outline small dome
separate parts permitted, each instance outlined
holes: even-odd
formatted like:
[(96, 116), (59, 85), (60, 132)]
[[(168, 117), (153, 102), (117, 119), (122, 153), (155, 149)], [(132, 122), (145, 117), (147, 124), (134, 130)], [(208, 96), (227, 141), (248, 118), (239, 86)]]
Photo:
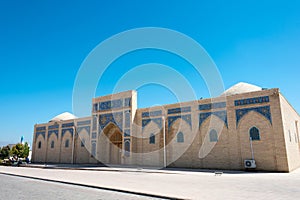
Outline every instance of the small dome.
[(68, 112), (64, 112), (64, 113), (58, 115), (51, 119), (49, 122), (55, 122), (67, 120), (74, 119), (78, 118), (72, 114)]
[(247, 83), (242, 82), (238, 83), (231, 87), (225, 91), (223, 92), (221, 96), (228, 96), (236, 94), (246, 93), (251, 92), (258, 91), (262, 90), (262, 88), (255, 85), (254, 85)]

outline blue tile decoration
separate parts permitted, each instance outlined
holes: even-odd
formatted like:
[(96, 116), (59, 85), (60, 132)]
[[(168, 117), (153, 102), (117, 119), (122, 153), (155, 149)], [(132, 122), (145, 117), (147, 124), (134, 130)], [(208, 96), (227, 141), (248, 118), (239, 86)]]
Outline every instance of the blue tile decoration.
[(87, 120), (83, 121), (79, 121), (77, 122), (77, 126), (91, 125), (89, 124), (91, 124), (91, 120)]
[(96, 132), (92, 132), (92, 139), (96, 139), (97, 137), (97, 133)]
[(105, 126), (111, 122), (118, 126), (122, 132), (123, 118), (123, 114), (122, 112), (118, 112), (116, 113), (111, 113), (99, 115), (99, 120), (100, 128), (103, 130)]
[(220, 108), (225, 108), (226, 106), (226, 102), (217, 102), (215, 103), (203, 104), (199, 105), (199, 110), (208, 110)]
[(66, 128), (68, 129), (63, 129), (62, 132), (62, 138), (63, 138), (65, 133), (68, 131), (70, 132), (73, 137), (73, 128)]
[(191, 107), (189, 106), (187, 107), (182, 107), (176, 108), (168, 109), (168, 114), (175, 114), (187, 112), (191, 112)]
[(84, 126), (80, 127), (77, 127), (76, 129), (77, 133), (79, 133), (83, 130), (86, 130), (89, 135), (90, 133), (90, 126)]
[(125, 129), (124, 132), (124, 137), (130, 137), (130, 129)]
[(43, 127), (36, 127), (36, 131), (45, 131), (46, 130), (46, 126), (41, 126)]
[(93, 131), (97, 129), (97, 115), (95, 115), (93, 116), (93, 120), (92, 129)]
[(125, 98), (124, 105), (124, 107), (130, 107), (131, 105), (131, 98)]
[(93, 157), (96, 157), (96, 150), (97, 142), (94, 140), (92, 140), (91, 143), (91, 153)]
[(47, 127), (49, 128), (47, 129), (58, 129), (59, 128), (59, 124), (55, 124)]
[(72, 123), (70, 123), (62, 124), (62, 128), (71, 127), (75, 126), (74, 125), (73, 121)]
[(48, 140), (52, 134), (55, 134), (58, 139), (58, 130), (49, 130), (48, 133)]
[(126, 111), (125, 114), (125, 128), (129, 128), (131, 123), (130, 118), (131, 118), (130, 114), (131, 115), (129, 111)]
[(42, 135), (45, 140), (45, 132), (43, 131), (39, 131), (41, 132), (36, 132), (36, 138), (34, 139), (37, 139), (39, 135)]
[(101, 111), (110, 110), (120, 108), (124, 107), (123, 106), (123, 101), (122, 99), (118, 99), (116, 100), (101, 102), (99, 104), (99, 108), (97, 108)]
[(236, 112), (236, 125), (237, 127), (240, 120), (241, 120), (243, 116), (247, 114), (248, 112), (253, 111), (254, 111), (260, 114), (266, 118), (266, 120), (267, 118), (272, 125), (271, 113), (270, 108), (270, 106), (263, 106), (261, 107), (245, 108), (241, 109), (237, 109)]
[(125, 153), (123, 154), (127, 157), (131, 156), (130, 155), (130, 138), (125, 138), (124, 141), (124, 147)]
[(200, 113), (199, 116), (199, 128), (200, 128), (202, 124), (206, 119), (212, 115), (214, 115), (221, 119), (225, 124), (228, 128), (227, 113), (226, 111), (214, 111), (216, 112), (212, 112)]
[(99, 111), (98, 110), (98, 106), (99, 104), (98, 103), (94, 103), (93, 106), (93, 112)]
[(144, 128), (146, 126), (152, 121), (157, 124), (159, 128), (162, 128), (162, 119), (160, 118), (153, 118), (149, 119), (143, 119), (142, 122), (142, 127)]
[(235, 106), (247, 105), (252, 104), (265, 103), (269, 102), (269, 96), (261, 96), (263, 97), (249, 98), (245, 99), (235, 100)]
[(191, 115), (189, 114), (187, 115), (180, 115), (168, 117), (168, 129), (171, 130), (169, 129), (176, 120), (180, 118), (187, 122), (189, 124), (190, 128), (192, 128)]
[(143, 112), (142, 113), (142, 118), (151, 117), (163, 116), (162, 115), (162, 110), (155, 110), (157, 111)]

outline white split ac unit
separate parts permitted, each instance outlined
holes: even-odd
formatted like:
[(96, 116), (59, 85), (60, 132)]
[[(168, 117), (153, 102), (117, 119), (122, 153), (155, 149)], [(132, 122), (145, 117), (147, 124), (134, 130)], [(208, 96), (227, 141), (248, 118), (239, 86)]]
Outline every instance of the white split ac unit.
[(244, 160), (244, 167), (247, 168), (252, 169), (256, 168), (256, 165), (255, 160)]

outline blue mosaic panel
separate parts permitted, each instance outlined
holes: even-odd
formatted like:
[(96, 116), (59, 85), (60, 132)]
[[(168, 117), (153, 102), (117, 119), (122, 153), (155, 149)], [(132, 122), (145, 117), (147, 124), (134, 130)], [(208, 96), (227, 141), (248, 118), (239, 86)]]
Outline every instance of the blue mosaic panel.
[(96, 148), (97, 142), (93, 140), (91, 141), (91, 145), (92, 149), (91, 147), (91, 153), (94, 158), (96, 155)]
[(86, 130), (89, 135), (90, 133), (90, 126), (81, 126), (83, 127), (79, 127), (76, 129), (77, 133), (79, 133), (83, 130)]
[(217, 103), (212, 103), (199, 105), (199, 110), (208, 110), (220, 108), (225, 108), (226, 106), (226, 102), (215, 102)]
[(62, 137), (64, 137), (64, 135), (68, 130), (70, 132), (73, 137), (73, 128), (66, 128), (68, 129), (63, 129), (62, 132)]
[(131, 156), (130, 155), (130, 139), (129, 138), (125, 138), (124, 140), (124, 144), (125, 148), (124, 146), (125, 151), (124, 155), (127, 157)]
[(36, 127), (36, 131), (42, 131), (46, 130), (46, 127), (44, 126), (40, 127)]
[(36, 140), (40, 134), (41, 135), (42, 135), (45, 140), (45, 132), (41, 131), (43, 132), (36, 132)]
[(150, 119), (143, 119), (142, 122), (142, 127), (144, 128), (146, 126), (152, 121), (158, 125), (160, 129), (161, 127), (162, 129), (162, 119), (160, 118), (152, 118)]
[(94, 132), (92, 134), (92, 139), (96, 139), (97, 138), (97, 134), (98, 133)]
[(123, 106), (123, 101), (122, 99), (119, 99), (115, 100), (103, 102), (100, 102), (99, 105), (99, 110), (101, 111), (115, 109), (124, 107)]
[(178, 108), (168, 109), (168, 114), (174, 114), (187, 112), (191, 112), (191, 107), (189, 106), (187, 107), (182, 107)]
[(125, 98), (124, 105), (124, 107), (130, 107), (131, 105), (131, 98)]
[(157, 110), (155, 111), (147, 112), (143, 112), (142, 115), (143, 118), (148, 117), (152, 117), (161, 116), (162, 115), (162, 111), (161, 110)]
[(206, 119), (212, 115), (214, 115), (221, 119), (226, 125), (228, 128), (227, 113), (226, 111), (214, 111), (216, 112), (212, 112), (200, 113), (199, 116), (199, 128), (200, 128), (202, 124)]
[(97, 116), (95, 115), (93, 116), (93, 120), (92, 129), (93, 131), (97, 129)]
[(58, 129), (59, 128), (59, 124), (55, 124), (47, 127), (49, 128), (47, 129)]
[(124, 137), (130, 137), (130, 129), (125, 129), (124, 132)]
[(235, 106), (247, 105), (252, 104), (264, 103), (269, 102), (269, 96), (264, 96), (260, 97), (252, 98), (245, 99), (235, 100)]
[(74, 126), (74, 123), (73, 122), (71, 123), (62, 124), (62, 128), (70, 127)]
[(93, 112), (99, 111), (98, 110), (98, 103), (94, 103), (96, 104), (93, 104)]
[(103, 114), (99, 116), (99, 120), (100, 128), (103, 129), (104, 129), (105, 126), (111, 122), (117, 125), (120, 129), (121, 130), (122, 130), (123, 120), (123, 113), (121, 112), (116, 112), (118, 113), (113, 113)]
[(237, 127), (240, 120), (241, 120), (243, 116), (247, 114), (248, 112), (253, 111), (254, 111), (260, 114), (266, 118), (266, 120), (267, 118), (272, 125), (271, 113), (270, 108), (270, 106), (263, 106), (261, 107), (247, 108), (241, 109), (237, 109), (236, 112), (236, 125)]
[(130, 112), (128, 111), (126, 112), (125, 113), (125, 128), (130, 128), (130, 121), (131, 123), (130, 117), (131, 119)]
[(168, 117), (168, 127), (171, 127), (172, 125), (176, 120), (180, 118), (187, 122), (189, 125), (191, 129), (192, 127), (191, 116), (190, 114), (188, 115), (181, 115)]
[(91, 124), (91, 120), (84, 120), (86, 121), (81, 121), (77, 122), (77, 126), (91, 125), (89, 124)]
[(48, 140), (52, 134), (55, 134), (58, 139), (58, 130), (51, 130), (49, 131), (48, 132)]

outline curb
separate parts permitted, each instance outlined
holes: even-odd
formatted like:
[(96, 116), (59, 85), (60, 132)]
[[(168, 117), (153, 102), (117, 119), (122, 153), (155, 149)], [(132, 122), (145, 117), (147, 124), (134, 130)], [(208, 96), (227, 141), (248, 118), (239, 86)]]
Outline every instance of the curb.
[(108, 191), (124, 193), (129, 194), (144, 196), (149, 197), (164, 199), (184, 200), (183, 198), (173, 197), (161, 195), (146, 193), (143, 192), (129, 191), (121, 189), (112, 188), (100, 186), (91, 185), (64, 181), (50, 179), (35, 177), (22, 175), (0, 172), (0, 174), (10, 176), (26, 178), (35, 180), (39, 180), (44, 181), (58, 183), (72, 185), (78, 186), (91, 188), (95, 189), (99, 189)]
[(51, 166), (40, 166), (20, 165), (20, 167), (32, 168), (47, 169), (53, 169), (70, 170), (80, 170), (93, 171), (97, 171), (114, 172), (136, 172), (149, 173), (153, 173), (170, 174), (177, 174), (179, 173), (168, 171), (169, 172), (161, 171), (153, 171), (145, 169), (138, 170), (136, 169), (129, 170), (127, 169), (115, 169), (111, 168), (109, 169), (97, 168), (99, 169), (93, 168), (83, 168), (69, 167)]

